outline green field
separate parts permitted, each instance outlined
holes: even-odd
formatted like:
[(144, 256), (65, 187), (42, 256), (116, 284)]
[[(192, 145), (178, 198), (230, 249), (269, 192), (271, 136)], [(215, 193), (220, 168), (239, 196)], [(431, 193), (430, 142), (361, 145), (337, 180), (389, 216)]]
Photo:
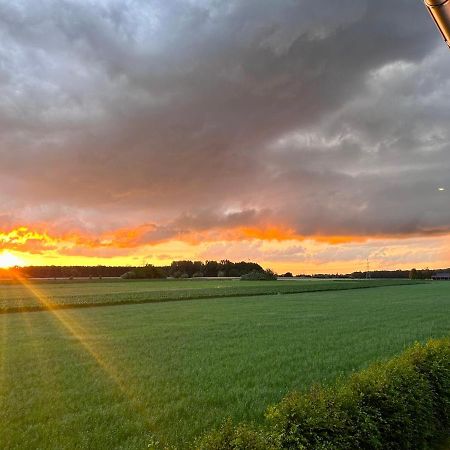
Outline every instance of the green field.
[(344, 289), (356, 289), (368, 287), (416, 283), (409, 280), (316, 280), (270, 281), (266, 282), (256, 281), (224, 280), (176, 280), (125, 281), (121, 280), (89, 281), (49, 280), (47, 281), (7, 282), (0, 282), (0, 313), (26, 311), (34, 311), (46, 309), (100, 306), (123, 304), (132, 304), (186, 300), (205, 298), (228, 297), (279, 294), (286, 294)]
[[(306, 388), (316, 382), (330, 382), (377, 359), (391, 357), (415, 341), (448, 335), (450, 328), (450, 283), (424, 283), (361, 289), (238, 297), (129, 305), (95, 308), (0, 314), (0, 448), (43, 449), (105, 448), (144, 449), (153, 438), (187, 448), (194, 438), (229, 416), (236, 420), (261, 422), (266, 405), (279, 401), (289, 390)], [(145, 282), (39, 284), (33, 288), (55, 301), (67, 295), (82, 298), (108, 295), (112, 298), (149, 292), (149, 284)], [(30, 302), (19, 285), (0, 285), (2, 304)], [(184, 290), (183, 282), (158, 282), (154, 284), (155, 292)], [(272, 289), (283, 292), (285, 281), (266, 285), (238, 285), (237, 289)], [(218, 283), (219, 287), (195, 283), (200, 295), (207, 289), (236, 289), (224, 282), (197, 282)], [(304, 281), (305, 290), (324, 282)], [(342, 282), (332, 282), (337, 288)]]

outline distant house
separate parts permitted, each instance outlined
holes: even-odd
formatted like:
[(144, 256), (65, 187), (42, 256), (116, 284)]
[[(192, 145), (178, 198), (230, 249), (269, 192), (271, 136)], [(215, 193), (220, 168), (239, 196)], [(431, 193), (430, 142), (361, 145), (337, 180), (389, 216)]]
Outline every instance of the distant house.
[(440, 281), (445, 280), (450, 281), (450, 273), (436, 273), (438, 274), (434, 274), (431, 278), (433, 279), (431, 280)]

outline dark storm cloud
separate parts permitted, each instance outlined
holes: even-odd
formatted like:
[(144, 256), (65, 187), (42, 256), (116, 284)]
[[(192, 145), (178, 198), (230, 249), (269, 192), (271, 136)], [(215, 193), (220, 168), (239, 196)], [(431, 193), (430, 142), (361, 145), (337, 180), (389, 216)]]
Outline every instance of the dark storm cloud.
[(230, 1), (202, 0), (144, 1), (0, 1), (0, 166), (2, 210), (30, 221), (48, 220), (65, 224), (69, 213), (71, 227), (102, 230), (132, 224), (157, 223), (144, 240), (171, 238), (181, 231), (280, 223), (302, 235), (354, 235), (435, 233), (450, 230), (448, 195), (437, 191), (438, 185), (449, 185), (448, 141), (448, 56), (420, 1), (355, 0), (325, 1), (262, 0)]

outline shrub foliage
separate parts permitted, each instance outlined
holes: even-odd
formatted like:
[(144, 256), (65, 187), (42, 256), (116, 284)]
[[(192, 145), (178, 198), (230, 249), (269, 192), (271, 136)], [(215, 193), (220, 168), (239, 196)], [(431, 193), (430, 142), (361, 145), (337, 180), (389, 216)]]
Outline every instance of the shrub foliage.
[(277, 276), (272, 270), (268, 269), (269, 270), (254, 270), (249, 273), (245, 274), (240, 277), (241, 280), (246, 281), (270, 281), (277, 280)]
[(260, 429), (245, 425), (233, 426), (229, 420), (219, 429), (206, 435), (197, 444), (197, 450), (274, 450), (279, 449), (320, 450), (349, 450), (358, 449), (375, 450), (412, 449), (421, 450), (434, 448), (436, 439), (448, 436), (450, 425), (450, 338), (433, 340), (424, 345), (417, 344), (401, 355), (384, 363), (378, 363), (329, 388), (316, 386), (306, 393), (291, 393), (278, 404), (269, 408), (266, 413), (267, 425)]

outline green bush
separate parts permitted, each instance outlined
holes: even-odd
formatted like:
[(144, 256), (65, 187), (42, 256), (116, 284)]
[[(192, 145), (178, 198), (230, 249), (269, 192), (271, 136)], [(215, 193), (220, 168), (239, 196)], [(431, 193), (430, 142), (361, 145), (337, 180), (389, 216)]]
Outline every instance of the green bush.
[(209, 434), (198, 444), (198, 450), (242, 450), (246, 449), (263, 450), (283, 449), (314, 450), (352, 450), (356, 449), (377, 450), (411, 449), (424, 450), (434, 448), (435, 440), (449, 435), (450, 423), (450, 338), (433, 340), (424, 345), (417, 344), (403, 354), (384, 363), (378, 363), (329, 388), (316, 386), (306, 393), (291, 393), (278, 404), (269, 408), (266, 413), (267, 423), (264, 430), (256, 430), (244, 425), (234, 426), (228, 421), (220, 429)]
[(234, 427), (231, 420), (229, 419), (224, 422), (220, 428), (209, 433), (197, 443), (196, 450), (277, 450), (276, 444), (272, 441), (271, 436), (263, 431), (254, 429), (247, 425), (243, 424)]
[(274, 272), (269, 269), (269, 270), (264, 271), (260, 271), (254, 270), (251, 272), (247, 274), (241, 276), (240, 279), (244, 281), (266, 281), (277, 280), (277, 276)]

